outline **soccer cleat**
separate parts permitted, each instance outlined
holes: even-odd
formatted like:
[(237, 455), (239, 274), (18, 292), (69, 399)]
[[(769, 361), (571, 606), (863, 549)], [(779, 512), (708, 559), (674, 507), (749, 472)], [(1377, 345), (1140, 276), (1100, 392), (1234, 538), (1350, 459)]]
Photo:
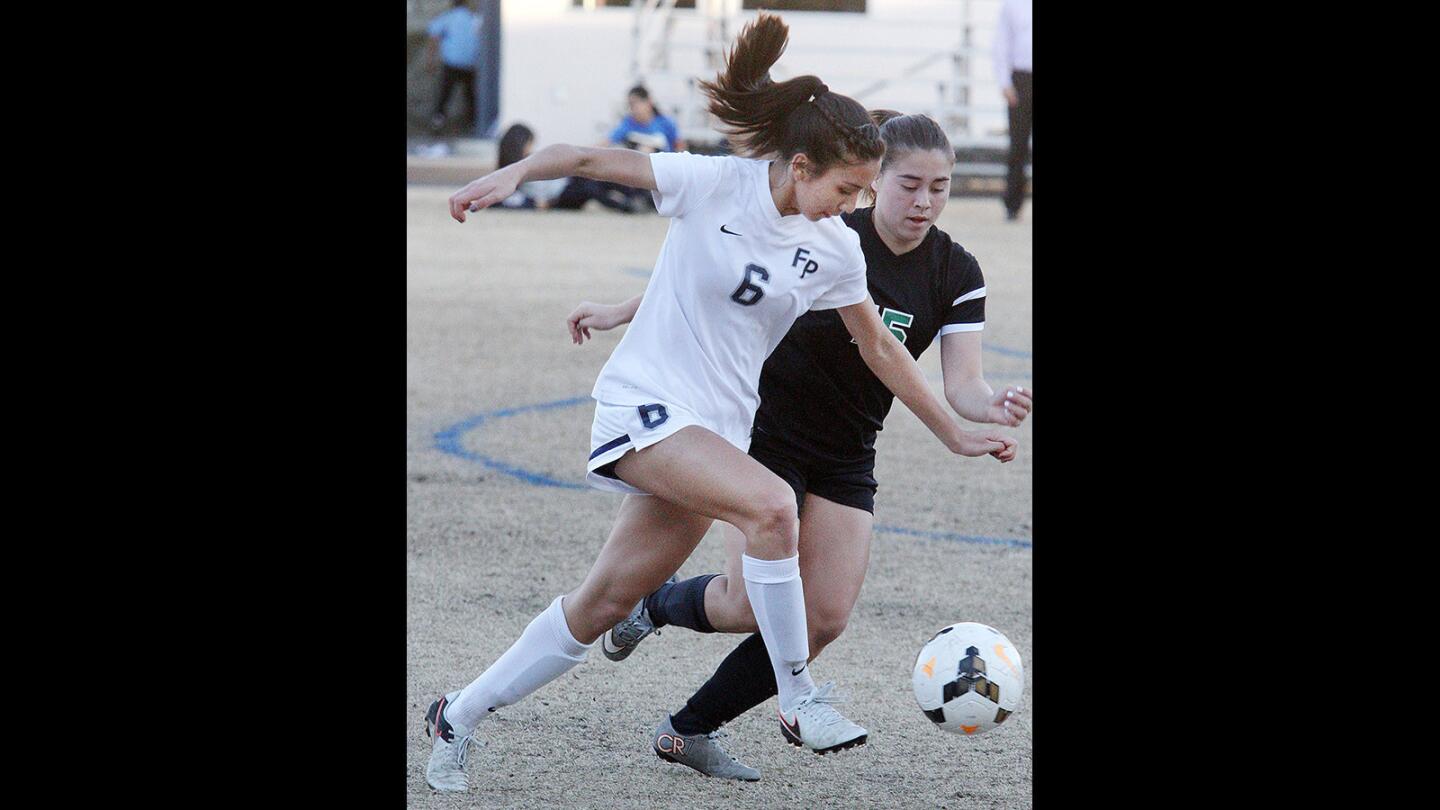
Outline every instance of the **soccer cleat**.
[(784, 738), (792, 745), (808, 748), (821, 755), (847, 749), (865, 744), (868, 738), (867, 730), (843, 717), (832, 705), (844, 701), (832, 695), (835, 682), (828, 682), (813, 691), (810, 696), (799, 702), (790, 713), (792, 719), (787, 719), (785, 711), (778, 712)]
[(469, 785), (464, 766), (469, 746), (474, 739), (474, 731), (460, 734), (444, 716), (444, 708), (460, 694), (457, 690), (431, 704), (425, 718), (426, 737), (433, 737), (434, 744), (426, 773), (426, 781), (435, 790), (450, 792), (466, 791)]
[(721, 748), (717, 740), (723, 733), (718, 731), (707, 734), (682, 735), (675, 731), (671, 718), (668, 714), (655, 730), (652, 739), (652, 748), (658, 757), (667, 761), (685, 765), (707, 776), (757, 782), (760, 778), (759, 771), (740, 762)]
[[(645, 606), (646, 599), (642, 598), (627, 618), (618, 623), (602, 636), (602, 651), (605, 657), (613, 661), (621, 661), (628, 657), (643, 639), (653, 632), (658, 634), (658, 630), (652, 622)], [(679, 581), (678, 574), (672, 574), (668, 581), (672, 584)]]

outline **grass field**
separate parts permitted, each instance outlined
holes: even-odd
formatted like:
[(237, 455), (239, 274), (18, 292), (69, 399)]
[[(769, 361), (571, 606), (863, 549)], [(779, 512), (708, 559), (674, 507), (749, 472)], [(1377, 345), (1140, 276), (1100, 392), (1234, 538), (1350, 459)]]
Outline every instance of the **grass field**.
[[(576, 348), (568, 340), (563, 319), (580, 300), (616, 302), (642, 291), (668, 222), (654, 214), (626, 216), (598, 209), (575, 212), (481, 212), (462, 225), (449, 218), (445, 201), (452, 188), (413, 186), (407, 188), (407, 686), (404, 723), (410, 807), (881, 807), (1018, 808), (1031, 806), (1033, 695), (1031, 421), (1010, 432), (1020, 440), (1020, 457), (1012, 464), (954, 457), (898, 402), (878, 440), (876, 530), (868, 577), (848, 629), (812, 666), (817, 683), (833, 679), (849, 701), (840, 710), (871, 731), (869, 745), (824, 758), (786, 746), (775, 723), (773, 699), (727, 726), (729, 751), (763, 772), (757, 784), (715, 780), (657, 758), (648, 750), (649, 732), (667, 711), (675, 711), (742, 637), (668, 629), (618, 665), (594, 651), (587, 661), (517, 705), (500, 710), (481, 727), (485, 747), (470, 752), (471, 791), (460, 795), (434, 793), (423, 780), (430, 747), (422, 732), (422, 712), (439, 693), (463, 687), (501, 653), (554, 597), (579, 585), (606, 536), (621, 498), (582, 485), (593, 409), (587, 393), (623, 328)], [(939, 731), (919, 712), (910, 690), (910, 672), (920, 645), (942, 626), (976, 620), (1005, 631), (1024, 657), (1026, 692), (1017, 714), (995, 731), (971, 739)], [(984, 362), (991, 385), (1031, 384), (1031, 210), (1020, 223), (1007, 223), (997, 199), (953, 198), (938, 224), (980, 259), (988, 287)], [(723, 545), (715, 528), (679, 573), (689, 576), (723, 569)], [(920, 360), (939, 391), (938, 345)]]

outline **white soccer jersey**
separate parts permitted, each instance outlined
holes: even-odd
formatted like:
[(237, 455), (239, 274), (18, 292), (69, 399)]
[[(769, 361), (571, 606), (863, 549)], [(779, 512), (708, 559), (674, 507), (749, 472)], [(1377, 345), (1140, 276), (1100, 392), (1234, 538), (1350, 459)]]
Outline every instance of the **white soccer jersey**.
[(714, 431), (745, 450), (758, 401), (758, 381), (764, 361), (801, 314), (812, 309), (830, 309), (861, 303), (867, 295), (864, 258), (857, 234), (835, 216), (814, 223), (799, 214), (781, 218), (768, 185), (768, 161), (659, 152), (650, 157), (658, 190), (652, 193), (659, 213), (672, 219), (641, 304), (626, 334), (603, 367), (591, 395), (600, 402), (627, 406), (666, 403), (686, 408)]

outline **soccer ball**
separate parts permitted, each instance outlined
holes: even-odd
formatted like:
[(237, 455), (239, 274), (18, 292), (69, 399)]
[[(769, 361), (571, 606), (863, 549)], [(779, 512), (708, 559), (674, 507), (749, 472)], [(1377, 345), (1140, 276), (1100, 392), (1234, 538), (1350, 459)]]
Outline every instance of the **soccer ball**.
[(970, 735), (994, 729), (1016, 710), (1023, 692), (1023, 669), (1020, 655), (1012, 643), (996, 629), (980, 623), (962, 622), (944, 628), (934, 635), (921, 649), (912, 674), (912, 685), (919, 707), (929, 719), (946, 731)]

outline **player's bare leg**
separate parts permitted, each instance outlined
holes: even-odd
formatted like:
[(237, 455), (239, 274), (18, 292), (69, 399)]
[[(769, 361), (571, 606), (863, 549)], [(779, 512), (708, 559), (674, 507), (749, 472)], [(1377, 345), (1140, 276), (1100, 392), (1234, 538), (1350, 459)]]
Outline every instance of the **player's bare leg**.
[(802, 576), (807, 583), (816, 582), (816, 587), (807, 588), (806, 599), (811, 661), (841, 635), (858, 600), (868, 567), (874, 520), (873, 515), (865, 510), (840, 504), (812, 494), (807, 494), (801, 523), (799, 547)]
[(622, 480), (689, 509), (730, 523), (744, 534), (746, 541), (741, 568), (755, 623), (767, 640), (766, 649), (776, 680), (782, 731), (787, 741), (823, 753), (863, 743), (868, 732), (845, 719), (832, 707), (831, 683), (817, 690), (808, 670), (809, 636), (798, 550), (799, 534), (793, 489), (771, 471), (711, 431), (693, 425), (644, 450), (621, 457), (614, 470)]
[(496, 709), (517, 702), (584, 660), (590, 644), (603, 632), (628, 614), (635, 602), (659, 586), (687, 558), (704, 535), (711, 519), (688, 512), (657, 497), (627, 495), (610, 536), (582, 585), (572, 593), (559, 597), (529, 625), (519, 639), (466, 688), (437, 701), (427, 715), (426, 730), (435, 737), (426, 782), (439, 791), (464, 791), (470, 786), (465, 770), (466, 753), (480, 721)]
[(611, 534), (581, 586), (565, 598), (564, 610), (568, 624), (577, 639), (590, 643), (630, 614), (636, 603), (664, 583), (684, 562), (703, 538), (712, 521), (710, 517), (690, 511), (660, 497), (626, 495)]
[[(874, 517), (865, 510), (847, 506), (811, 494), (806, 496), (801, 518), (800, 541), (801, 566), (805, 578), (811, 661), (842, 633), (859, 595), (868, 564)], [(669, 732), (689, 741), (700, 740), (776, 693), (774, 679), (756, 672), (768, 659), (763, 639), (755, 634), (738, 646), (678, 713), (669, 718)], [(708, 622), (733, 632), (746, 632), (754, 629), (738, 568), (744, 541), (738, 530), (726, 526), (727, 573), (707, 580), (704, 596)], [(673, 759), (709, 775), (738, 778), (736, 765), (718, 757), (697, 757), (690, 759)], [(854, 737), (842, 741), (840, 747), (863, 743), (858, 726)], [(699, 582), (704, 576), (686, 582)]]
[[(811, 661), (842, 633), (858, 599), (867, 569), (873, 531), (873, 515), (865, 510), (843, 505), (808, 493), (800, 526), (799, 548), (801, 575), (806, 584), (806, 605)], [(705, 609), (709, 623), (719, 632), (744, 633), (756, 630), (740, 569), (745, 536), (726, 523), (723, 527), (727, 558), (725, 573), (709, 582), (705, 592)]]

